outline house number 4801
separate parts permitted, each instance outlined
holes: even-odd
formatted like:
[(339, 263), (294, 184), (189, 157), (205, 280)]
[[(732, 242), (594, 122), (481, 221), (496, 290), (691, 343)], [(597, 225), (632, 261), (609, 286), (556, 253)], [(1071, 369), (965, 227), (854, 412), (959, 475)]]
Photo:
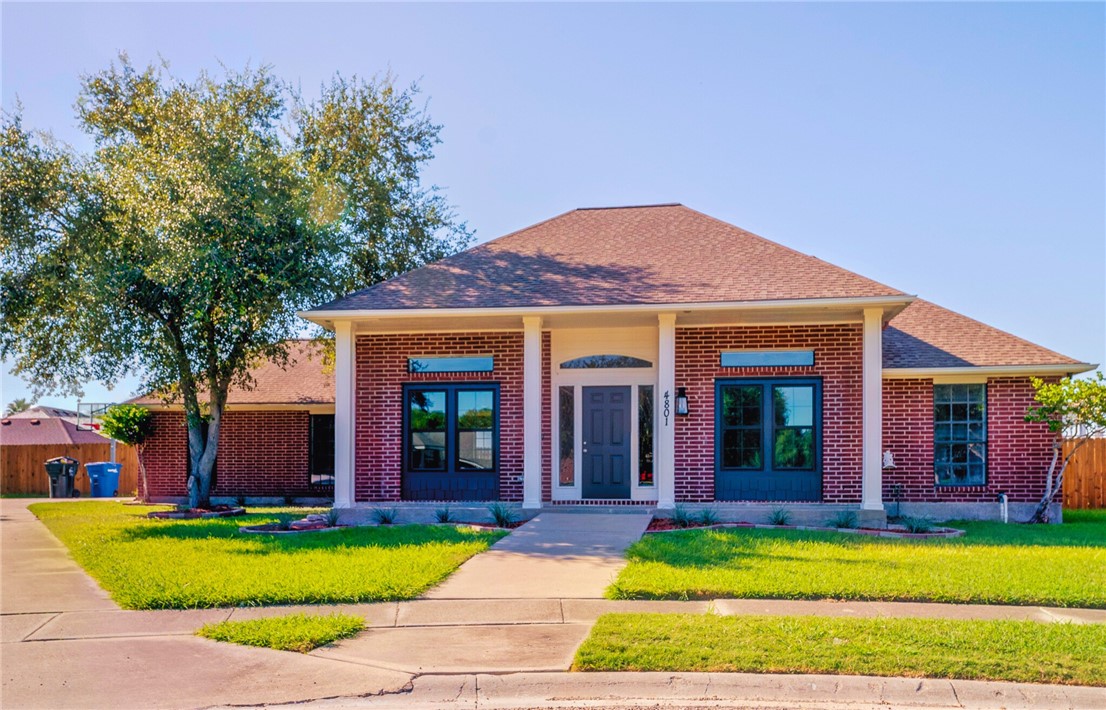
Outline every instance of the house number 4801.
[(663, 407), (662, 409), (664, 418), (665, 426), (668, 426), (671, 411), (670, 392), (666, 390), (663, 395)]

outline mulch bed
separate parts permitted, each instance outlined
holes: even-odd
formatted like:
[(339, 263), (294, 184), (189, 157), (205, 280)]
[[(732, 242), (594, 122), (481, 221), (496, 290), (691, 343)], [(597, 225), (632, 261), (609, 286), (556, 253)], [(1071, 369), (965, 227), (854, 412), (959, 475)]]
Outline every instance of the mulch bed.
[(245, 508), (220, 505), (208, 509), (202, 508), (195, 508), (184, 510), (156, 511), (147, 514), (147, 518), (158, 519), (164, 519), (181, 520), (238, 516), (247, 514)]
[(899, 526), (892, 526), (887, 529), (859, 528), (840, 528), (821, 526), (806, 526), (759, 524), (743, 522), (706, 525), (697, 521), (684, 526), (679, 526), (670, 518), (653, 517), (645, 533), (659, 533), (691, 529), (709, 528), (714, 529), (733, 528), (770, 529), (849, 533), (879, 537), (919, 539), (958, 537), (964, 534), (964, 530), (935, 526), (931, 531), (924, 533), (911, 533)]
[(520, 521), (516, 521), (505, 526), (500, 526), (495, 523), (481, 522), (464, 522), (452, 523), (455, 524), (485, 529), (516, 529), (530, 521), (524, 520)]
[(248, 526), (241, 526), (238, 532), (250, 534), (274, 534), (278, 535), (323, 532), (335, 531), (349, 527), (344, 525), (332, 526), (306, 526), (294, 527), (289, 523), (271, 523), (267, 524)]

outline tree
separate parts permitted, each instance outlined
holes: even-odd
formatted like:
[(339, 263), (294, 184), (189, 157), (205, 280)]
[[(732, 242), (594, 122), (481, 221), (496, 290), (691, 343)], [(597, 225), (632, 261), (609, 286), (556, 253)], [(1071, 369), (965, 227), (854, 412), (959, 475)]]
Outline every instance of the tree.
[(34, 406), (35, 402), (26, 400), (25, 398), (17, 398), (8, 404), (5, 410), (5, 416), (11, 416), (11, 415), (26, 411)]
[(149, 501), (148, 480), (143, 458), (144, 445), (154, 431), (153, 413), (147, 408), (129, 404), (111, 406), (103, 414), (101, 420), (101, 433), (124, 444), (133, 446), (137, 455), (143, 501)]
[[(1097, 372), (1095, 378), (1083, 379), (1064, 378), (1057, 383), (1047, 383), (1040, 379), (1032, 378), (1037, 405), (1030, 407), (1025, 418), (1029, 422), (1045, 423), (1054, 435), (1053, 454), (1047, 477), (1046, 489), (1035, 512), (1028, 522), (1033, 523), (1047, 523), (1050, 519), (1049, 508), (1054, 498), (1061, 490), (1066, 469), (1074, 454), (1090, 440), (1106, 435), (1106, 383), (1102, 372)], [(1065, 438), (1070, 444), (1064, 454), (1063, 442)], [(1055, 473), (1059, 462), (1059, 474)]]
[(264, 68), (202, 75), (192, 82), (173, 77), (165, 67), (136, 68), (122, 55), (118, 63), (83, 80), (77, 103), (78, 120), (95, 145), (85, 154), (24, 128), (19, 113), (3, 116), (0, 170), (4, 188), (0, 202), (0, 291), (6, 311), (0, 330), (0, 356), (14, 358), (16, 371), (45, 391), (79, 392), (82, 381), (117, 382), (124, 373), (141, 372), (144, 387), (184, 406), (188, 436), (190, 505), (207, 506), (228, 388), (250, 387), (249, 368), (263, 358), (287, 364), (287, 340), (308, 328), (294, 313), (450, 254), (466, 245), (471, 237), (437, 188), (422, 185), (419, 169), (432, 158), (440, 130), (415, 103), (418, 86), (398, 87), (391, 75), (367, 80), (335, 78), (310, 102)]

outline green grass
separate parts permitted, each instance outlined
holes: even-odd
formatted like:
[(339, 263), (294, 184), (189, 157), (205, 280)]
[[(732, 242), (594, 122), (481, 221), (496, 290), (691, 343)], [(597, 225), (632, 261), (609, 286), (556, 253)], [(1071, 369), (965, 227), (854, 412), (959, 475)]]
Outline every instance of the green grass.
[(782, 598), (923, 601), (1106, 608), (1106, 511), (1065, 511), (1065, 524), (1033, 526), (984, 522), (954, 523), (967, 531), (965, 537), (949, 539), (900, 540), (839, 533), (754, 529), (695, 530), (648, 535), (628, 549), (629, 564), (607, 591), (607, 597), (620, 599)]
[(997, 621), (872, 618), (848, 618), (666, 614), (608, 614), (600, 617), (588, 638), (576, 653), (574, 669), (588, 671), (620, 671), (810, 673), (967, 679), (1106, 686), (1106, 625)]
[(320, 615), (294, 614), (290, 615), (243, 621), (229, 621), (206, 625), (198, 631), (197, 635), (217, 641), (305, 653), (337, 640), (354, 636), (365, 627), (364, 618), (343, 614)]
[(149, 520), (144, 514), (163, 507), (126, 506), (114, 501), (31, 504), (30, 509), (69, 549), (77, 562), (109, 592), (120, 606), (130, 609), (169, 609), (286, 604), (347, 603), (413, 599), (448, 576), (464, 561), (482, 551), (504, 534), (438, 526), (363, 527), (303, 535), (254, 535), (238, 533), (238, 526), (292, 520), (303, 516), (303, 509), (262, 509), (251, 515), (232, 518), (189, 520)]

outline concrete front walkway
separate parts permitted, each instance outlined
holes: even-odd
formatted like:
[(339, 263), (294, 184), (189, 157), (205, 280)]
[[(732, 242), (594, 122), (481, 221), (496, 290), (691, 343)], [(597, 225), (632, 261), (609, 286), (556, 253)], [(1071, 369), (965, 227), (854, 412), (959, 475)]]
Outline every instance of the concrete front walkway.
[(535, 599), (602, 598), (604, 591), (627, 563), (623, 555), (627, 547), (642, 536), (652, 516), (646, 511), (607, 514), (585, 510), (564, 511), (546, 510), (499, 541), (486, 552), (471, 559), (441, 585), (424, 595), (428, 599), (502, 599), (531, 598)]

